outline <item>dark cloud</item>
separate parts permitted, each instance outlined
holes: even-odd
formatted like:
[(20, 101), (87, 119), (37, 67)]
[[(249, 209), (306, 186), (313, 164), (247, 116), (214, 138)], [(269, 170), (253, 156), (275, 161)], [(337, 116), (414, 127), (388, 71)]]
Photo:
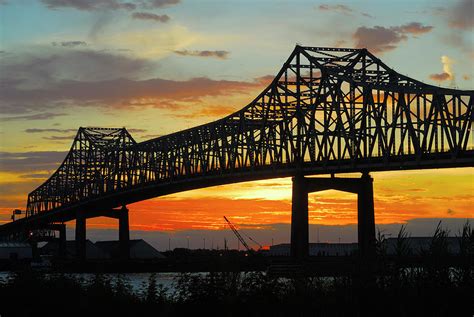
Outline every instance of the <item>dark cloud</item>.
[[(354, 13), (358, 13), (357, 11), (346, 5), (340, 4), (333, 4), (335, 5), (327, 4), (322, 4), (317, 7), (320, 11), (325, 11), (329, 12), (330, 11), (346, 15), (353, 15)], [(361, 16), (373, 18), (373, 16), (369, 14), (364, 12), (360, 12)]]
[(57, 151), (39, 151), (37, 152), (0, 152), (0, 171), (5, 172), (21, 172), (28, 173), (45, 170), (55, 170), (67, 155), (67, 152)]
[(29, 179), (41, 179), (45, 180), (51, 176), (51, 174), (49, 173), (32, 173), (28, 174), (23, 174), (19, 176), (20, 178)]
[(435, 81), (442, 82), (442, 81), (446, 81), (451, 79), (451, 75), (445, 72), (442, 73), (434, 74), (429, 75), (429, 78)]
[(227, 59), (230, 53), (230, 52), (222, 50), (211, 51), (207, 50), (202, 51), (194, 50), (183, 50), (179, 51), (174, 51), (174, 53), (183, 56), (189, 56), (204, 57), (208, 57), (222, 59)]
[(41, 0), (41, 2), (51, 9), (71, 8), (84, 11), (110, 10), (117, 10), (122, 9), (129, 10), (133, 10), (136, 8), (136, 4), (128, 2), (124, 2), (115, 0)]
[[(56, 111), (65, 112), (61, 109), (73, 107), (125, 107), (130, 109), (147, 106), (161, 108), (175, 109), (180, 102), (194, 102), (206, 96), (220, 96), (246, 92), (250, 89), (263, 87), (273, 78), (259, 78), (249, 82), (242, 81), (216, 80), (202, 77), (182, 81), (168, 80), (159, 78), (141, 79), (146, 78), (156, 69), (155, 64), (147, 60), (132, 58), (127, 56), (89, 50), (62, 50), (46, 53), (20, 53), (4, 58), (0, 64), (1, 79), (0, 84), (0, 113), (11, 115), (1, 121), (49, 119), (63, 114), (52, 114)], [(223, 58), (227, 54), (220, 51), (199, 51), (202, 56), (214, 55)]]
[[(14, 102), (28, 104), (35, 102), (47, 104), (59, 101), (73, 101), (84, 105), (92, 101), (105, 103), (111, 106), (129, 106), (129, 101), (142, 98), (155, 99), (154, 107), (167, 107), (171, 105), (165, 101), (191, 101), (207, 96), (227, 95), (246, 92), (249, 88), (262, 87), (261, 81), (245, 82), (221, 80), (214, 80), (207, 78), (201, 77), (183, 81), (176, 81), (157, 78), (145, 80), (118, 79), (102, 81), (79, 81), (69, 80), (59, 81), (50, 87), (41, 89), (21, 89), (15, 88), (2, 92), (0, 98), (7, 102)], [(143, 105), (138, 103), (137, 106)]]
[(82, 41), (65, 41), (61, 42), (52, 42), (52, 45), (55, 46), (59, 46), (69, 48), (71, 48), (79, 46), (86, 46), (87, 44), (86, 42)]
[(166, 14), (162, 15), (158, 15), (153, 13), (140, 12), (136, 12), (132, 14), (132, 19), (148, 20), (165, 23), (166, 22), (170, 20), (170, 17), (167, 15)]
[(431, 31), (433, 28), (433, 26), (424, 26), (420, 23), (416, 22), (412, 22), (398, 27), (393, 27), (392, 29), (397, 31), (400, 33), (409, 33), (414, 35), (427, 33)]
[(355, 46), (358, 48), (367, 48), (374, 53), (381, 53), (395, 49), (401, 41), (407, 40), (408, 36), (406, 35), (420, 35), (429, 32), (434, 28), (431, 26), (425, 26), (417, 22), (413, 22), (401, 26), (389, 27), (387, 28), (382, 26), (366, 27), (359, 27), (352, 36), (355, 42)]
[(4, 117), (0, 118), (0, 122), (20, 121), (27, 120), (46, 120), (66, 115), (67, 114), (61, 113), (38, 113), (40, 114), (26, 115), (20, 116)]
[(357, 48), (368, 48), (371, 52), (376, 53), (384, 52), (395, 49), (397, 44), (401, 41), (406, 39), (406, 36), (392, 29), (380, 26), (376, 26), (372, 28), (364, 27), (359, 27), (353, 35), (353, 39), (355, 40), (355, 44)]
[[(40, 0), (44, 5), (50, 9), (58, 9), (69, 8), (84, 11), (89, 11), (122, 10), (127, 10), (131, 11), (136, 9), (138, 7), (145, 9), (153, 9), (162, 8), (175, 5), (180, 3), (180, 0), (132, 0), (128, 1), (112, 0)], [(0, 0), (0, 4), (6, 4), (6, 0)]]
[(77, 129), (65, 129), (47, 128), (43, 129), (39, 128), (32, 128), (24, 130), (24, 132), (29, 133), (45, 133), (49, 132), (62, 133), (68, 133), (77, 131)]
[(180, 0), (144, 0), (140, 1), (141, 7), (149, 9), (153, 9), (160, 8), (164, 7), (171, 6), (178, 4), (182, 1)]
[(445, 11), (446, 15), (447, 13), (449, 26), (456, 29), (465, 30), (472, 30), (474, 27), (474, 0), (461, 0), (456, 2), (453, 6), (449, 8)]
[(134, 58), (123, 55), (114, 54), (107, 52), (88, 50), (62, 50), (43, 53), (19, 53), (4, 58), (0, 64), (1, 84), (2, 95), (6, 93), (12, 86), (25, 88), (36, 87), (63, 79), (88, 80), (103, 80), (124, 77), (134, 78), (141, 75), (145, 75), (154, 68), (155, 64), (145, 59)]
[(322, 4), (317, 8), (322, 11), (336, 11), (345, 14), (349, 14), (353, 12), (353, 9), (345, 5), (340, 4), (332, 5), (326, 4)]

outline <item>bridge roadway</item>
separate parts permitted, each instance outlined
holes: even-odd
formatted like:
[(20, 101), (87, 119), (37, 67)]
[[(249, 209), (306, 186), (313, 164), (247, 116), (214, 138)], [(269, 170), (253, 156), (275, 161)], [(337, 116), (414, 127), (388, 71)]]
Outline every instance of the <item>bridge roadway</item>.
[[(0, 226), (0, 237), (27, 238), (52, 224), (59, 224), (76, 219), (76, 234), (78, 241), (78, 254), (84, 256), (85, 222), (87, 218), (105, 216), (119, 219), (122, 245), (126, 246), (128, 239), (128, 211), (125, 206), (143, 200), (188, 190), (232, 183), (282, 177), (293, 177), (292, 240), (292, 255), (298, 258), (307, 257), (307, 193), (322, 188), (332, 188), (358, 193), (359, 239), (361, 255), (368, 256), (373, 253), (374, 239), (373, 200), (371, 172), (460, 167), (474, 167), (474, 144), (472, 126), (474, 120), (473, 101), (474, 91), (465, 91), (431, 86), (397, 73), (365, 49), (320, 48), (297, 46), (269, 86), (246, 107), (222, 119), (200, 126), (143, 142), (137, 143), (125, 128), (80, 128), (69, 153), (57, 171), (43, 184), (29, 194), (25, 218)], [(364, 175), (359, 179), (321, 178), (305, 178), (304, 175), (333, 175), (358, 171)]]

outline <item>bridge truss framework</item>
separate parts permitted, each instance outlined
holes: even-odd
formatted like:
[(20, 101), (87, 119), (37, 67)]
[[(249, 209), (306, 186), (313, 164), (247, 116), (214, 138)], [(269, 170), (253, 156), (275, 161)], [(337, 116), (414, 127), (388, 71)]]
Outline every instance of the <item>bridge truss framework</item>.
[[(43, 184), (29, 194), (24, 224), (62, 222), (74, 219), (79, 212), (108, 210), (142, 200), (184, 190), (235, 182), (286, 176), (409, 169), (474, 166), (474, 143), (472, 130), (474, 92), (435, 87), (399, 74), (365, 49), (324, 48), (297, 46), (269, 86), (245, 108), (217, 121), (143, 142), (137, 143), (125, 128), (80, 128), (69, 153), (57, 171)], [(0, 232), (7, 230), (6, 224)]]

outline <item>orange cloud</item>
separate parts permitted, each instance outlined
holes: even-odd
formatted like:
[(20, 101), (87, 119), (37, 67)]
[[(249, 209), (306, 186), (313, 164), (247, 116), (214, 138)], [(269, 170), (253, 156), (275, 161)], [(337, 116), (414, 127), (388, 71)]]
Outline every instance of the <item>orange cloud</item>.
[(452, 77), (447, 73), (444, 72), (442, 73), (433, 74), (429, 75), (429, 78), (435, 81), (439, 81), (439, 82), (448, 80)]
[(429, 75), (430, 79), (440, 82), (443, 81), (450, 80), (454, 82), (455, 78), (455, 75), (453, 70), (452, 69), (452, 65), (454, 62), (451, 58), (445, 55), (444, 54), (441, 58), (441, 62), (443, 66), (443, 72), (438, 74), (433, 74)]

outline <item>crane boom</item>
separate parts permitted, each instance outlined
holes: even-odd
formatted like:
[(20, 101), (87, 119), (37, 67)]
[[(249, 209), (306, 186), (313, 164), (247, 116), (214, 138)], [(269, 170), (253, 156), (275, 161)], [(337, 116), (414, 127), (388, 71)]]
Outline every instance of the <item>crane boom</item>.
[(246, 251), (250, 251), (251, 249), (245, 241), (237, 230), (231, 222), (224, 216), (224, 218), (228, 224), (231, 229), (245, 248), (248, 250)]
[(248, 238), (253, 242), (259, 246), (259, 250), (263, 248), (263, 246), (261, 244), (251, 237), (247, 235)]

